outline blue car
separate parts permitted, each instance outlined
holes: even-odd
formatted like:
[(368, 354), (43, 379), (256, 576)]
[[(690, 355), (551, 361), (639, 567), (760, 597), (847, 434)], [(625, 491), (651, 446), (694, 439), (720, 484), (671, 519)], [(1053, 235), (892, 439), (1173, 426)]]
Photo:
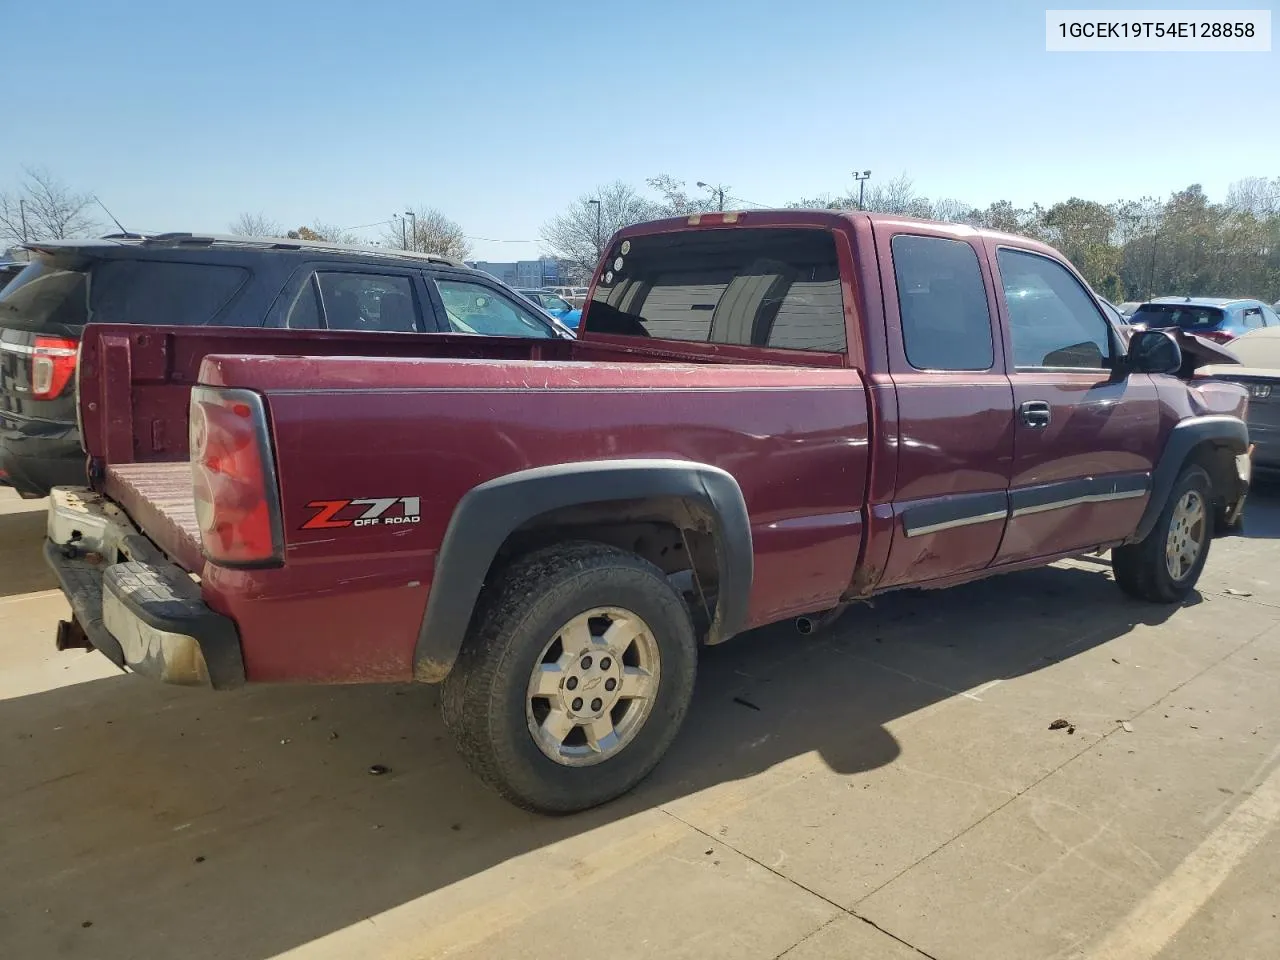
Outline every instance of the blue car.
[(559, 295), (545, 290), (529, 289), (521, 289), (517, 292), (576, 332), (581, 318), (581, 310), (572, 306), (569, 302)]

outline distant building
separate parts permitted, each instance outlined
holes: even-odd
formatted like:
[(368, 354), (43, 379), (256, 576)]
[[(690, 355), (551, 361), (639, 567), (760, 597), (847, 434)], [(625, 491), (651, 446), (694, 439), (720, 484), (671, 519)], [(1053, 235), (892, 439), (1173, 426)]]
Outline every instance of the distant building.
[(556, 259), (547, 257), (536, 260), (527, 260), (508, 262), (469, 261), (467, 265), (485, 272), (514, 288), (527, 289), (563, 285), (561, 265)]

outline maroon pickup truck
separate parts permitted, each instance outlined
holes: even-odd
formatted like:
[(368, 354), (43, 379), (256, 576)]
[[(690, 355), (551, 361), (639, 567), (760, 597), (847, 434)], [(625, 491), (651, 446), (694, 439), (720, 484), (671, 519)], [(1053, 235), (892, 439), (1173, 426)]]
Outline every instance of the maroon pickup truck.
[[(1163, 330), (1120, 335), (1073, 268), (1052, 249), (1024, 238), (866, 213), (750, 211), (639, 224), (616, 235), (595, 277), (577, 341), (213, 328), (87, 326), (79, 369), (79, 406), (93, 489), (58, 488), (52, 495), (46, 551), (76, 614), (59, 628), (59, 647), (95, 647), (119, 665), (165, 681), (223, 688), (279, 681), (443, 683), (443, 718), (473, 770), (515, 803), (550, 813), (583, 809), (621, 794), (646, 776), (672, 741), (691, 701), (699, 647), (787, 617), (809, 626), (852, 603), (896, 588), (944, 586), (1109, 549), (1119, 586), (1142, 600), (1175, 603), (1194, 587), (1214, 536), (1238, 521), (1250, 475), (1243, 389), (1215, 381), (1184, 382), (1179, 341)], [(523, 308), (486, 298), (443, 305), (461, 312)]]

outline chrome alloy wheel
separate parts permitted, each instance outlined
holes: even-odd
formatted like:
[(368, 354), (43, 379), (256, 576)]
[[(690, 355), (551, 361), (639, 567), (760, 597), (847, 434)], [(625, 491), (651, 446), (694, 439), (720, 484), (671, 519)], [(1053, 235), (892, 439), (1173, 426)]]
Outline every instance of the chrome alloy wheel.
[(564, 766), (589, 766), (615, 756), (636, 737), (651, 712), (660, 681), (660, 656), (657, 642), (645, 621), (630, 611), (610, 606), (588, 610), (566, 623), (545, 646), (531, 674), (526, 694), (526, 715), (529, 731), (542, 753)]
[(1183, 581), (1192, 571), (1204, 547), (1206, 527), (1206, 505), (1203, 496), (1197, 490), (1189, 490), (1180, 497), (1173, 511), (1166, 543), (1165, 557), (1168, 573), (1175, 582)]

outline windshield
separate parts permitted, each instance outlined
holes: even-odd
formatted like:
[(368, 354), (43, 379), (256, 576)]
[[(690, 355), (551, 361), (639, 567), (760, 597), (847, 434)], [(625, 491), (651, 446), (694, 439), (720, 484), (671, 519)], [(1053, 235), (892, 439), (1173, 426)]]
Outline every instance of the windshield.
[(1130, 324), (1144, 324), (1150, 328), (1164, 328), (1176, 326), (1184, 330), (1195, 331), (1212, 329), (1222, 323), (1225, 317), (1223, 311), (1218, 308), (1185, 304), (1145, 304), (1130, 317)]

